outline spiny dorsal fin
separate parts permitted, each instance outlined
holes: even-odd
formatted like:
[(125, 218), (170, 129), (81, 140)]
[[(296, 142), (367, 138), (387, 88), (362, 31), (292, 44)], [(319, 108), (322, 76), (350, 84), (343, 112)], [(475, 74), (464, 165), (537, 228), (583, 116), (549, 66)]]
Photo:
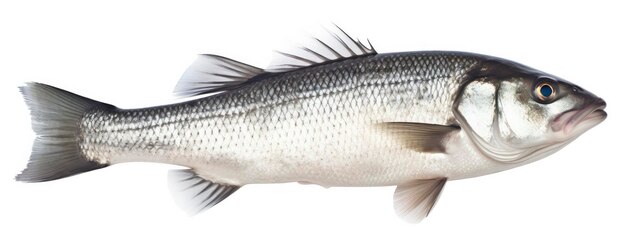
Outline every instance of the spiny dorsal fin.
[(445, 153), (444, 142), (450, 133), (460, 131), (460, 126), (450, 125), (441, 125), (420, 123), (404, 122), (385, 122), (377, 124), (377, 127), (384, 132), (389, 134), (396, 138), (406, 147), (421, 152)]
[(184, 96), (192, 96), (206, 94), (217, 93), (234, 89), (245, 83), (251, 78), (264, 72), (264, 70), (259, 68), (236, 61), (222, 56), (207, 54), (201, 54), (194, 62), (182, 75), (174, 91), (177, 95)]
[(215, 183), (198, 176), (193, 170), (189, 169), (183, 170), (171, 170), (168, 175), (170, 189), (178, 205), (190, 214), (193, 215), (212, 207), (225, 199), (241, 187), (239, 186)]
[(418, 223), (429, 214), (436, 202), (447, 180), (446, 178), (437, 178), (439, 179), (416, 180), (404, 184), (398, 185), (394, 193), (394, 207), (396, 214), (404, 220), (411, 223)]
[(351, 37), (337, 25), (334, 25), (333, 30), (326, 29), (327, 35), (324, 37), (314, 37), (310, 40), (310, 44), (302, 46), (296, 50), (288, 52), (282, 52), (278, 51), (279, 58), (273, 60), (268, 71), (275, 72), (284, 72), (322, 63), (350, 58), (359, 56), (376, 54), (376, 51), (368, 40), (366, 45), (359, 40)]

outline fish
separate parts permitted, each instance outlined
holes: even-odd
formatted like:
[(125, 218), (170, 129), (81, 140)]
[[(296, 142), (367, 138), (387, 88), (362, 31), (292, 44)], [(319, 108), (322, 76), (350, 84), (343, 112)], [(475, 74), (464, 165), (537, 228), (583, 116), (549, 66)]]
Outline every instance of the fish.
[(605, 100), (564, 79), (506, 59), (474, 53), (454, 51), (426, 51), (378, 53), (369, 40), (362, 43), (335, 25), (322, 37), (313, 37), (309, 43), (289, 52), (278, 52), (279, 56), (269, 68), (264, 69), (214, 54), (201, 54), (182, 75), (173, 92), (186, 101), (145, 108), (124, 109), (75, 94), (43, 83), (30, 82), (19, 88), (31, 114), (32, 128), (36, 134), (28, 164), (15, 178), (22, 182), (41, 182), (59, 179), (126, 162), (154, 162), (180, 166), (168, 173), (169, 187), (178, 203), (190, 214), (196, 214), (221, 202), (245, 185), (294, 182), (332, 187), (396, 186), (393, 201), (396, 214), (407, 222), (416, 223), (427, 217), (448, 181), (477, 177), (514, 168), (542, 159), (564, 147), (607, 118)]

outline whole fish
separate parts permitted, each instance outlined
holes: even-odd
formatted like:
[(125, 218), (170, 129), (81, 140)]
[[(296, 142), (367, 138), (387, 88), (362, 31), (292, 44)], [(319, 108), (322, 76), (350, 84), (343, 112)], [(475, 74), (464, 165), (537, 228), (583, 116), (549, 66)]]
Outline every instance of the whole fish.
[(297, 51), (282, 54), (282, 62), (269, 69), (262, 69), (217, 55), (201, 55), (183, 75), (175, 90), (179, 95), (200, 97), (181, 103), (138, 109), (122, 109), (40, 83), (29, 83), (20, 89), (31, 111), (33, 131), (37, 134), (27, 168), (15, 178), (19, 181), (34, 182), (54, 180), (124, 162), (157, 162), (184, 166), (185, 170), (172, 170), (169, 175), (171, 189), (190, 212), (195, 213), (213, 206), (246, 184), (297, 182), (329, 186), (397, 186), (394, 196), (395, 212), (407, 221), (417, 222), (427, 216), (447, 181), (480, 176), (521, 166), (552, 154), (606, 118), (605, 102), (593, 94), (563, 79), (505, 59), (465, 52), (431, 51), (378, 54), (370, 44), (353, 39), (337, 26), (331, 31), (328, 39), (317, 38)]

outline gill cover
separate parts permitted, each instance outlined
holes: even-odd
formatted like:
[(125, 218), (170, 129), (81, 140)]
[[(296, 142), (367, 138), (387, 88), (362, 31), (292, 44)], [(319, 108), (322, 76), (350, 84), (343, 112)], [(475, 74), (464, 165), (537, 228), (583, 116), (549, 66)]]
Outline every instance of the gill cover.
[[(527, 116), (534, 113), (541, 114), (542, 111), (525, 102), (520, 97), (531, 96), (524, 91), (531, 89), (528, 84), (532, 82), (541, 72), (514, 62), (492, 57), (485, 57), (485, 61), (481, 62), (478, 66), (464, 77), (463, 85), (457, 95), (453, 109), (453, 113), (476, 147), (486, 156), (496, 161), (504, 163), (526, 163), (546, 155), (537, 152), (553, 148), (537, 139), (542, 137), (526, 138), (531, 136), (526, 132), (533, 131), (539, 134), (547, 130), (548, 121), (538, 116), (537, 121), (527, 120)], [(521, 129), (525, 132), (521, 133), (515, 131)]]

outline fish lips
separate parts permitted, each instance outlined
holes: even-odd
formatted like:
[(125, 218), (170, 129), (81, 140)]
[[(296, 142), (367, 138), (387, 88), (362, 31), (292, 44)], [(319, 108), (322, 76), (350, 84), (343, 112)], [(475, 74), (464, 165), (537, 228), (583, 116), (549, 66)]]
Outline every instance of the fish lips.
[(558, 116), (554, 119), (551, 127), (554, 132), (561, 132), (566, 136), (571, 134), (576, 131), (577, 135), (591, 128), (605, 120), (607, 118), (607, 114), (604, 110), (606, 107), (606, 102), (599, 98), (583, 107), (578, 109), (573, 109), (565, 112)]

